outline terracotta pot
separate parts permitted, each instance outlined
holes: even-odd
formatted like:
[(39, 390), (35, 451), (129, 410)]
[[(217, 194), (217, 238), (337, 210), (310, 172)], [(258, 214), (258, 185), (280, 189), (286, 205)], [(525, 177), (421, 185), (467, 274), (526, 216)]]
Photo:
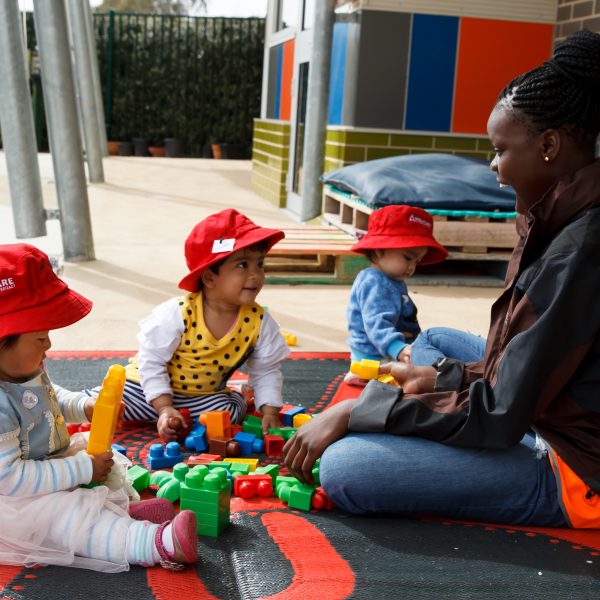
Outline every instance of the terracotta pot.
[(149, 153), (154, 157), (164, 157), (165, 155), (165, 147), (163, 146), (149, 146), (148, 149)]
[(120, 142), (118, 141), (108, 141), (107, 143), (107, 147), (109, 155), (119, 155), (119, 146)]
[(222, 145), (214, 143), (216, 144), (211, 144), (212, 153), (214, 159), (221, 159), (222, 157), (221, 146)]

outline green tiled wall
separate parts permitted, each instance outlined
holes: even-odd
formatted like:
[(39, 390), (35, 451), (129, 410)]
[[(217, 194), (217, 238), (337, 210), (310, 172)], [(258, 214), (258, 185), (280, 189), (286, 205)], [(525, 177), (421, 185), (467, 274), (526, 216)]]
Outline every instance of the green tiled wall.
[(251, 185), (253, 190), (262, 197), (267, 199), (277, 206), (281, 207), (285, 206), (285, 184), (288, 168), (290, 124), (286, 121), (279, 121), (255, 119), (254, 124)]
[[(327, 131), (324, 173), (354, 163), (406, 154), (414, 154), (426, 152), (442, 152), (489, 160), (493, 159), (493, 150), (487, 138), (475, 136), (471, 137), (465, 136), (389, 133), (378, 130), (372, 131), (331, 128)], [(256, 119), (254, 126), (254, 139), (252, 161), (252, 187), (261, 196), (268, 199), (278, 206), (285, 206), (285, 183), (288, 167), (290, 127), (288, 122)]]

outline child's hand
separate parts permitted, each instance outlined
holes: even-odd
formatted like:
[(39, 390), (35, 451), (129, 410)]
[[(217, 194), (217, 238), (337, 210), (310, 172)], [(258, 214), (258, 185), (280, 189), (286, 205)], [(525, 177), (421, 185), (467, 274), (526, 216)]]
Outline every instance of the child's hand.
[(262, 424), (262, 428), (263, 434), (268, 434), (268, 430), (271, 429), (281, 428), (282, 424), (279, 418), (280, 408), (267, 405), (263, 405), (260, 410), (263, 415)]
[(99, 483), (107, 480), (110, 471), (114, 463), (112, 459), (113, 453), (109, 451), (98, 455), (90, 455), (93, 466), (93, 472), (91, 482)]
[(407, 345), (398, 353), (397, 360), (405, 363), (410, 364), (411, 352), (412, 347), (409, 343), (409, 345)]
[(173, 441), (178, 441), (179, 436), (183, 430), (185, 421), (183, 415), (172, 406), (168, 406), (162, 408), (159, 414), (157, 425), (157, 430), (160, 438), (166, 443)]

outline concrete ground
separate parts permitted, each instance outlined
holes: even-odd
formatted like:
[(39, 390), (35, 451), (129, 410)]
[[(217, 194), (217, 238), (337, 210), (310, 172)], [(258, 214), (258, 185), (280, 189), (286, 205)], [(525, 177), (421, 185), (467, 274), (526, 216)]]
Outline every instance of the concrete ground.
[[(177, 283), (186, 272), (183, 250), (184, 240), (195, 223), (210, 214), (232, 206), (262, 225), (272, 227), (299, 226), (289, 214), (273, 206), (250, 190), (250, 161), (124, 157), (109, 157), (104, 160), (105, 183), (88, 185), (96, 261), (81, 263), (65, 263), (63, 277), (72, 288), (94, 301), (94, 308), (88, 317), (73, 326), (53, 332), (53, 350), (136, 350), (137, 322), (149, 313), (153, 306), (179, 293)], [(347, 351), (345, 312), (350, 286), (316, 285), (267, 285), (261, 293), (258, 301), (267, 306), (282, 328), (296, 334), (298, 340), (297, 351)], [(491, 304), (500, 292), (499, 288), (409, 285), (410, 292), (419, 310), (419, 317), (422, 328), (440, 325), (462, 328), (484, 336), (487, 332)], [(0, 161), (0, 243), (27, 241), (50, 253), (63, 253), (58, 221), (48, 221), (48, 237), (16, 241), (5, 162), (2, 157)], [(39, 160), (45, 207), (57, 207), (51, 156), (41, 153)]]

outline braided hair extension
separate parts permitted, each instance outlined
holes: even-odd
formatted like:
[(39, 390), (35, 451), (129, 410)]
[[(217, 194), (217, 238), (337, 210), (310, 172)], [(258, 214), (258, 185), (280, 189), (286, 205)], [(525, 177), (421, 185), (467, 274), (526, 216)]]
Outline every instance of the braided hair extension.
[(545, 130), (562, 128), (582, 145), (593, 145), (600, 130), (600, 35), (586, 30), (580, 30), (567, 38), (556, 47), (553, 58), (542, 65), (513, 79), (501, 92), (498, 99), (499, 106), (513, 111), (517, 119), (526, 121), (534, 133), (540, 133)]

